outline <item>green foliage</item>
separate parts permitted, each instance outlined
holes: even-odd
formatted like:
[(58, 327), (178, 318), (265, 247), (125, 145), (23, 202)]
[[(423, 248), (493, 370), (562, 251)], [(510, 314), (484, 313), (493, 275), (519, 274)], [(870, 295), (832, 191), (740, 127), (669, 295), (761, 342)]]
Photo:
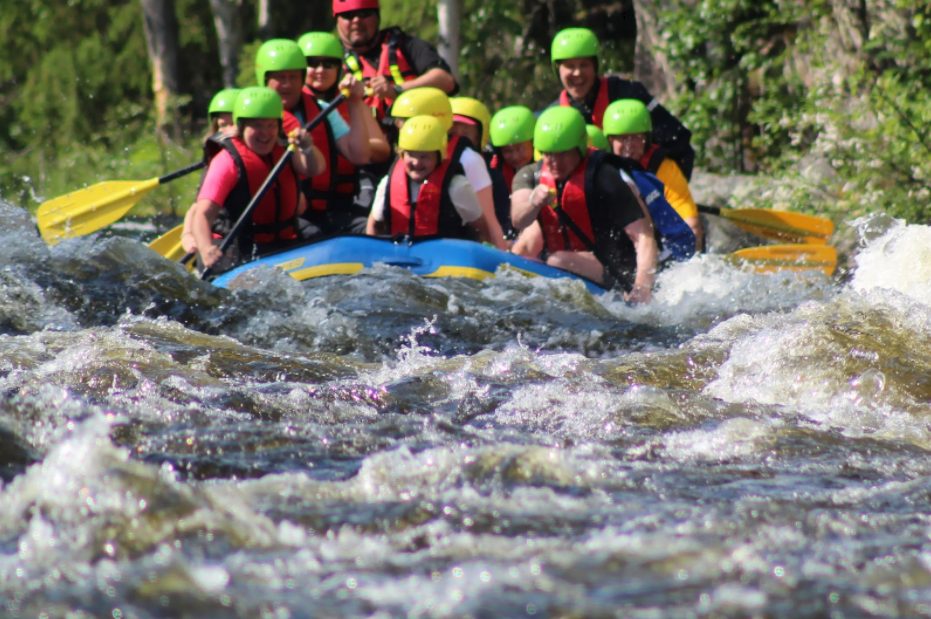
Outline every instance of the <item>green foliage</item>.
[(398, 26), (407, 32), (415, 33), (419, 37), (434, 44), (436, 43), (438, 34), (437, 15), (437, 5), (436, 0), (429, 0), (422, 2), (411, 2), (403, 0), (384, 0), (380, 1), (381, 9), (381, 23), (382, 27)]
[(784, 0), (702, 0), (697, 2), (674, 0), (662, 17), (670, 32), (663, 47), (686, 90), (672, 106), (683, 111), (704, 168), (722, 171), (752, 169), (765, 171), (779, 179), (745, 197), (742, 206), (777, 207), (833, 213), (841, 220), (879, 209), (914, 222), (931, 222), (929, 199), (931, 147), (927, 128), (931, 113), (931, 7), (901, 0), (874, 3), (867, 12), (851, 12), (846, 23), (838, 23), (837, 7), (823, 0), (801, 3)]
[[(911, 221), (931, 222), (931, 169), (931, 5), (907, 0), (879, 0), (850, 9), (830, 0), (666, 0), (649, 5), (665, 28), (662, 47), (683, 89), (666, 107), (677, 110), (692, 132), (702, 168), (723, 172), (754, 170), (776, 178), (741, 204), (837, 213), (839, 219), (880, 208)], [(21, 0), (0, 11), (0, 36), (10, 53), (0, 65), (0, 197), (33, 208), (44, 199), (102, 180), (157, 176), (197, 160), (207, 101), (221, 85), (216, 38), (208, 2), (175, 0), (180, 28), (182, 83), (185, 134), (181, 144), (160, 144), (154, 138), (149, 70), (139, 3), (114, 0), (71, 0), (67, 3)], [(549, 42), (557, 30), (574, 24), (594, 28), (602, 43), (601, 70), (629, 72), (634, 54), (629, 0), (463, 0), (459, 67), (461, 93), (482, 99), (492, 111), (517, 102), (539, 110), (555, 98), (560, 88), (549, 61)], [(245, 44), (241, 54), (239, 86), (254, 85), (253, 58), (260, 41), (273, 36), (296, 37), (308, 30), (332, 30), (329, 2), (276, 5), (267, 32), (259, 33), (255, 22), (257, 0), (242, 3)], [(436, 0), (418, 4), (401, 0), (382, 0), (382, 25), (395, 25), (432, 43), (437, 43)], [(196, 179), (186, 179), (157, 194), (162, 197), (140, 208), (184, 207), (190, 200)], [(846, 23), (837, 21), (846, 9)]]
[[(696, 7), (692, 0), (673, 0), (661, 18), (667, 33), (663, 47), (685, 89), (670, 106), (683, 111), (695, 143), (701, 144), (700, 163), (711, 169), (743, 169), (756, 166), (779, 150), (789, 138), (780, 123), (771, 124), (769, 115), (760, 116), (761, 111), (792, 113), (799, 106), (803, 90), (797, 81), (783, 77), (797, 31), (810, 19), (817, 19), (831, 9), (824, 0), (803, 3), (768, 0), (701, 0)], [(772, 132), (755, 142), (762, 126)]]
[(86, 0), (72, 3), (74, 7), (51, 8), (48, 3), (33, 1), (7, 7), (0, 18), (0, 35), (8, 48), (18, 51), (0, 71), (0, 91), (9, 103), (10, 117), (2, 119), (9, 130), (0, 134), (8, 136), (5, 147), (19, 149), (31, 144), (50, 150), (93, 138), (107, 118), (108, 106), (115, 101), (136, 100), (146, 91), (148, 70), (138, 10), (130, 5), (110, 5), (106, 2)]
[[(630, 71), (633, 55), (633, 36), (625, 38), (617, 36), (619, 16), (605, 19), (605, 13), (594, 13), (600, 5), (616, 5), (625, 3), (588, 2), (584, 3), (572, 1), (557, 3), (567, 15), (590, 16), (586, 19), (555, 22), (555, 29), (548, 26), (549, 20), (538, 23), (544, 17), (555, 18), (547, 13), (547, 5), (529, 0), (518, 2), (511, 0), (464, 0), (463, 19), (461, 26), (462, 47), (459, 61), (460, 84), (462, 93), (481, 99), (493, 111), (509, 105), (521, 104), (537, 110), (547, 107), (557, 96), (561, 89), (549, 57), (550, 42), (556, 30), (573, 25), (589, 27), (595, 31), (601, 41), (600, 69), (604, 72)], [(541, 19), (533, 19), (538, 14)]]

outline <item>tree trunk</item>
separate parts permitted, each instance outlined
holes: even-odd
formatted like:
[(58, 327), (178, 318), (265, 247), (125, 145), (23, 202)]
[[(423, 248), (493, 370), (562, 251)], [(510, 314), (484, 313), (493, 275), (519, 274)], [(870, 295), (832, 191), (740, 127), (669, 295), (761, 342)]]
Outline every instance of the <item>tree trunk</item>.
[(234, 87), (238, 73), (238, 58), (242, 45), (243, 40), (240, 12), (242, 4), (241, 0), (210, 0), (210, 6), (212, 11), (215, 30), (217, 35), (219, 56), (222, 72), (223, 87), (229, 88)]
[(180, 130), (177, 106), (175, 102), (180, 91), (180, 78), (178, 62), (178, 27), (173, 0), (140, 0), (143, 13), (144, 31), (148, 54), (152, 68), (152, 86), (155, 102), (157, 132), (161, 138), (179, 138)]
[(653, 96), (662, 102), (667, 101), (675, 95), (675, 84), (672, 70), (665, 54), (659, 51), (660, 27), (657, 17), (662, 2), (650, 2), (646, 0), (633, 0), (637, 31), (634, 59), (634, 78), (644, 84)]
[(458, 61), (460, 49), (460, 25), (462, 13), (461, 6), (461, 0), (438, 0), (437, 9), (437, 15), (439, 31), (438, 53), (448, 62), (454, 76), (458, 76)]
[(259, 0), (257, 12), (257, 31), (260, 41), (268, 38), (270, 27), (270, 17), (271, 7), (270, 9), (271, 0)]

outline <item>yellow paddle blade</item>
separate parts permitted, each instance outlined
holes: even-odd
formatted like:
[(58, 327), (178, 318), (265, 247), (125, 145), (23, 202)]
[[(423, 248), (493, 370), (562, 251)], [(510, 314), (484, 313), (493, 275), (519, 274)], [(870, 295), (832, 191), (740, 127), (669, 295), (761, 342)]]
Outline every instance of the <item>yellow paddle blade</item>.
[(745, 248), (732, 253), (727, 256), (732, 261), (748, 265), (758, 272), (764, 273), (789, 270), (790, 271), (820, 270), (829, 276), (834, 273), (837, 263), (837, 252), (833, 246), (821, 244), (784, 244)]
[(771, 228), (756, 226), (747, 223), (736, 221), (731, 221), (742, 230), (751, 234), (764, 238), (791, 244), (825, 244), (829, 241), (826, 237), (818, 236), (810, 236)]
[(834, 230), (834, 223), (827, 218), (792, 212), (763, 209), (727, 209), (721, 208), (719, 214), (749, 232), (768, 238), (806, 242), (813, 242), (824, 243)]
[(58, 197), (41, 204), (37, 210), (37, 225), (44, 240), (51, 245), (63, 239), (88, 234), (100, 229), (118, 220), (147, 193), (159, 185), (159, 178), (143, 181), (106, 181)]
[(175, 227), (149, 242), (148, 246), (162, 256), (169, 260), (175, 261), (179, 260), (186, 253), (182, 247), (181, 242), (181, 238), (183, 230), (183, 223)]
[[(181, 260), (186, 254), (181, 243), (181, 238), (183, 230), (183, 223), (175, 227), (149, 242), (148, 247), (168, 260), (176, 262)], [(184, 266), (189, 271), (193, 271), (195, 260), (190, 260)]]

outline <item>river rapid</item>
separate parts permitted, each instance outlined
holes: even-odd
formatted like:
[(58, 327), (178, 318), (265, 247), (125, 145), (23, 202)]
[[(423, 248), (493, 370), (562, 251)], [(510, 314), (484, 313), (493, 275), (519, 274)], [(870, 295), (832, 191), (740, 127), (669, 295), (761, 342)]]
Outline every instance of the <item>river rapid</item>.
[(240, 280), (231, 292), (198, 281), (131, 238), (92, 236), (45, 247), (24, 212), (3, 204), (0, 214), (0, 617), (250, 617), (931, 617), (931, 228), (875, 218), (846, 227), (845, 265), (837, 275), (754, 274), (709, 254), (661, 273), (654, 303), (632, 308), (612, 293), (594, 298), (578, 282), (537, 280), (506, 273), (486, 282), (420, 279), (393, 268), (375, 268), (355, 277), (297, 282), (269, 269)]

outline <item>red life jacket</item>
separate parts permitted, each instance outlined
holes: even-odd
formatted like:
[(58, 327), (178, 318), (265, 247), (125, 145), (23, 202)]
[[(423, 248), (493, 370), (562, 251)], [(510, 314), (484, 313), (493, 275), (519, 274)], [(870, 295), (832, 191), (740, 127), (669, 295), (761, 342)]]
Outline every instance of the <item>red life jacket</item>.
[(452, 135), (448, 137), (446, 157), (446, 160), (456, 164), (460, 163), (462, 154), (465, 149), (471, 146), (471, 142), (467, 139), (462, 139), (462, 137), (458, 135)]
[[(589, 157), (585, 157), (578, 167), (564, 183), (560, 193), (557, 183), (545, 163), (541, 162), (539, 182), (557, 192), (558, 204), (563, 213), (562, 217), (553, 207), (543, 207), (537, 216), (543, 231), (545, 246), (549, 252), (564, 250), (575, 251), (594, 251), (594, 234), (586, 198), (586, 171), (589, 164)], [(563, 220), (563, 216), (568, 218), (575, 224), (567, 226)], [(580, 238), (578, 232), (582, 232), (585, 238)]]
[(512, 187), (513, 179), (516, 174), (516, 170), (507, 163), (502, 156), (495, 154), (492, 158), (490, 164), (490, 169), (499, 169), (505, 181), (508, 190), (510, 193)]
[[(592, 123), (600, 128), (603, 128), (603, 120), (605, 111), (610, 103), (609, 98), (607, 78), (601, 76), (598, 80), (599, 86), (592, 112)], [(560, 94), (559, 100), (560, 106), (570, 106), (571, 102), (567, 91), (564, 88)]]
[(422, 182), (416, 202), (411, 202), (408, 178), (400, 158), (396, 159), (389, 170), (385, 199), (385, 218), (392, 236), (407, 235), (411, 237), (436, 236), (459, 237), (463, 235), (463, 224), (449, 197), (448, 186), (453, 176), (461, 170), (461, 165), (448, 157)]
[[(307, 198), (310, 209), (317, 211), (326, 211), (330, 201), (351, 201), (356, 191), (357, 175), (357, 168), (338, 151), (335, 138), (329, 123), (323, 120), (311, 132), (314, 144), (320, 151), (326, 163), (326, 170), (322, 173), (305, 180), (301, 184), (302, 190)], [(301, 102), (304, 118), (308, 121), (316, 117), (322, 109), (313, 93), (307, 87), (303, 88)], [(293, 114), (286, 112), (285, 132), (289, 132), (289, 126), (299, 122)], [(337, 107), (337, 111), (348, 121), (348, 103), (345, 101)]]
[(651, 144), (646, 150), (639, 161), (642, 167), (647, 171), (654, 175), (667, 156), (666, 151), (657, 144)]
[[(298, 236), (296, 225), (299, 192), (298, 179), (291, 165), (285, 165), (252, 214), (250, 227), (243, 236), (244, 240), (264, 244), (295, 240)], [(261, 156), (251, 150), (239, 137), (223, 139), (223, 145), (232, 157), (238, 172), (238, 180), (223, 206), (234, 221), (238, 220), (245, 208), (262, 185), (277, 162), (285, 153), (285, 148), (277, 144), (268, 156)]]
[[(400, 48), (401, 31), (397, 28), (390, 28), (381, 31), (381, 49), (378, 64), (374, 66), (363, 56), (351, 51), (347, 55), (345, 59), (345, 66), (348, 71), (352, 72), (357, 79), (361, 80), (367, 84), (371, 78), (381, 75), (391, 78), (395, 84), (401, 84), (417, 77), (410, 63), (405, 57)], [(393, 97), (385, 99), (372, 95), (365, 99), (367, 105), (376, 111), (376, 118), (380, 121), (384, 118), (394, 99)]]

